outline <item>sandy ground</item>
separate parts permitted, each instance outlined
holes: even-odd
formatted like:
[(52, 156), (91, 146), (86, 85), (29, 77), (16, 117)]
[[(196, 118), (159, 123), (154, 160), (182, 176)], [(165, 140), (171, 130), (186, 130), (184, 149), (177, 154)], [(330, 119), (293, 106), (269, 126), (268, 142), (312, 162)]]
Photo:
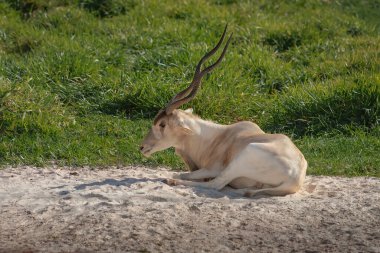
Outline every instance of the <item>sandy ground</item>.
[(380, 179), (370, 178), (307, 177), (305, 185), (301, 192), (283, 197), (244, 198), (230, 188), (218, 191), (180, 186), (171, 187), (161, 182), (165, 178), (171, 177), (172, 173), (162, 167), (157, 169), (134, 167), (93, 169), (89, 168), (50, 168), (40, 169), (29, 167), (0, 169), (0, 252), (380, 252)]

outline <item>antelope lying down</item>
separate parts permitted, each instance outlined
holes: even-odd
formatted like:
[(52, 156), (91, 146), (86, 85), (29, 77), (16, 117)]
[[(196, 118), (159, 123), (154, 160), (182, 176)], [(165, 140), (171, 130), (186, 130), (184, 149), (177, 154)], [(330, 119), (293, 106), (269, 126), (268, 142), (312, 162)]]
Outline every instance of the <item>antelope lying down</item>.
[[(192, 114), (192, 109), (182, 110), (177, 108), (193, 99), (201, 83), (202, 77), (213, 70), (222, 61), (231, 39), (232, 34), (228, 40), (219, 59), (213, 64), (201, 70), (202, 64), (220, 48), (226, 33), (227, 25), (223, 34), (217, 45), (201, 59), (196, 68), (193, 79), (189, 87), (179, 93), (156, 115), (152, 128), (143, 141), (140, 150), (148, 158), (151, 154), (174, 146), (177, 155), (181, 157), (191, 172), (175, 175), (173, 179), (165, 180), (170, 185), (176, 185), (199, 186), (221, 190), (225, 185), (244, 190), (246, 197), (259, 193), (274, 195), (284, 195), (294, 193), (301, 187), (305, 177), (307, 166), (307, 162), (303, 155), (287, 136), (280, 134), (267, 134), (262, 131), (259, 126), (253, 123), (244, 121), (229, 125), (222, 125), (204, 120)], [(201, 180), (213, 178), (209, 181)]]

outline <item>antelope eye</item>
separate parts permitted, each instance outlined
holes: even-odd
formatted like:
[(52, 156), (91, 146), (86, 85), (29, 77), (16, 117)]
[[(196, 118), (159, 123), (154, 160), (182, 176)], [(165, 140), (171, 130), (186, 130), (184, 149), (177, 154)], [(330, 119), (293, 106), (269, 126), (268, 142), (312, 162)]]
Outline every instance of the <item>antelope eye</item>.
[(158, 125), (162, 128), (164, 128), (166, 126), (164, 122), (162, 122)]

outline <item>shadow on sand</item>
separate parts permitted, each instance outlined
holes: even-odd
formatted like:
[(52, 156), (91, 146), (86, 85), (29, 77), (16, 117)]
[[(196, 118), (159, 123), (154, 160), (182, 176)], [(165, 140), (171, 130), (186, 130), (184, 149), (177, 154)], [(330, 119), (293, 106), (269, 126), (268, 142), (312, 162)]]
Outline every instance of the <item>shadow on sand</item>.
[[(220, 191), (218, 190), (201, 187), (177, 186), (172, 186), (174, 187), (185, 188), (189, 188), (199, 197), (218, 199), (222, 198), (235, 199), (248, 199), (243, 196), (245, 190), (241, 189), (234, 189), (228, 186), (224, 188)], [(121, 180), (111, 179), (106, 179), (101, 181), (84, 184), (80, 184), (74, 187), (76, 191), (77, 190), (83, 190), (87, 188), (87, 187), (98, 186), (100, 187), (105, 185), (118, 186), (130, 186), (136, 183), (147, 182), (165, 184), (164, 182), (165, 178), (157, 178), (153, 179), (149, 178), (126, 178)], [(265, 195), (258, 195), (249, 199), (257, 199), (270, 197)]]
[(88, 187), (95, 186), (109, 185), (114, 186), (129, 186), (136, 183), (145, 182), (161, 182), (165, 179), (163, 178), (154, 179), (144, 178), (126, 178), (121, 180), (111, 179), (106, 179), (102, 181), (89, 183), (87, 184), (81, 184), (74, 187), (77, 190), (83, 190)]

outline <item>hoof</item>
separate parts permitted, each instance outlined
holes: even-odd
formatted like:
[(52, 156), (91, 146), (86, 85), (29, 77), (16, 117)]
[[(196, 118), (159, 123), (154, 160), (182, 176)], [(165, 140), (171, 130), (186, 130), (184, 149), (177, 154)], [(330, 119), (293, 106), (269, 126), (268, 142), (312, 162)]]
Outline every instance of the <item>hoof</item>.
[(174, 186), (178, 184), (177, 183), (175, 179), (164, 179), (162, 182), (170, 186)]
[(249, 192), (246, 192), (242, 195), (247, 198), (251, 198), (253, 195), (253, 194)]

